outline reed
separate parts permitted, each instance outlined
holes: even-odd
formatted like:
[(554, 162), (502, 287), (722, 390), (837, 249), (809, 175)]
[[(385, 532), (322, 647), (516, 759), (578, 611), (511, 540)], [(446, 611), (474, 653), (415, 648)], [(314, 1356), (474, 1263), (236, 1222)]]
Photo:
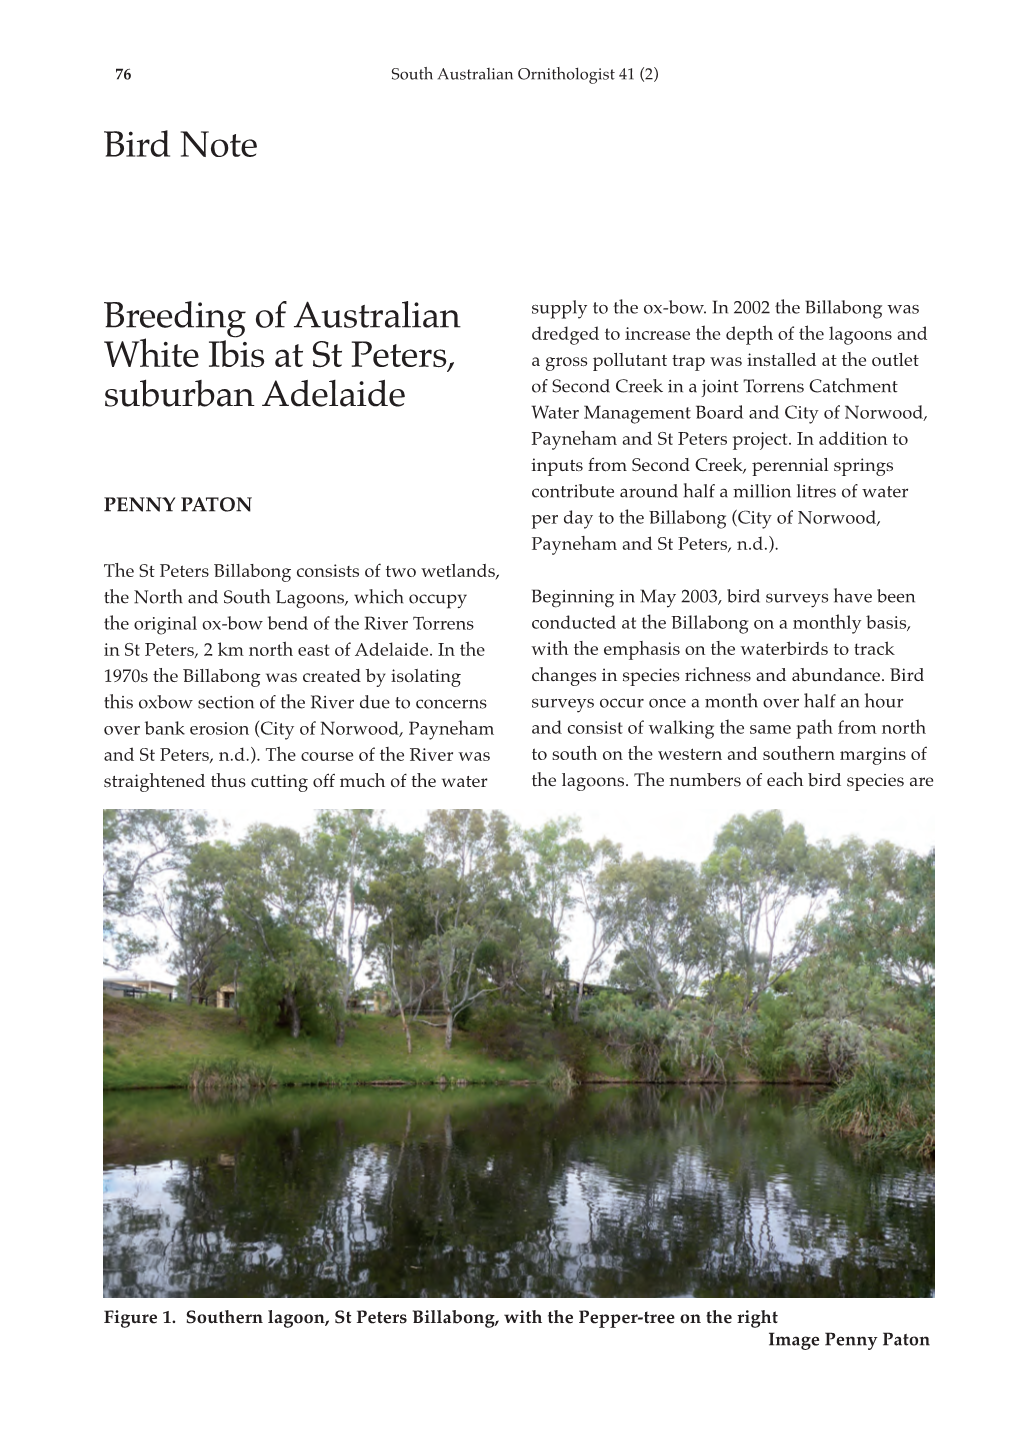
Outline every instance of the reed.
[(574, 1071), (569, 1064), (561, 1060), (547, 1076), (544, 1082), (549, 1087), (559, 1092), (571, 1094), (577, 1086), (578, 1080)]
[(194, 1092), (203, 1094), (216, 1093), (246, 1093), (267, 1089), (278, 1084), (271, 1067), (242, 1060), (205, 1061), (194, 1066), (190, 1074), (189, 1087)]

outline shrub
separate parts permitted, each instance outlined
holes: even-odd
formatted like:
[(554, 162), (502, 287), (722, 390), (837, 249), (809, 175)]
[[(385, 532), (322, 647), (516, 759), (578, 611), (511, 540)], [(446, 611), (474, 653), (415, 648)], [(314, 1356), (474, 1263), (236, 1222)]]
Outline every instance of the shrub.
[(869, 1033), (862, 1025), (850, 1018), (825, 1018), (798, 1022), (791, 1030), (791, 1043), (796, 1060), (806, 1072), (834, 1082), (848, 1078), (864, 1058), (869, 1046)]
[(514, 1061), (529, 1060), (539, 1061), (551, 1057), (551, 1027), (543, 1011), (529, 1006), (512, 1005), (504, 1002), (493, 1002), (472, 1012), (471, 1029), (478, 1037), (486, 1053), (493, 1059)]
[(748, 1058), (755, 1072), (766, 1082), (778, 1082), (796, 1061), (790, 1041), (792, 1010), (789, 1001), (766, 993), (760, 1000), (748, 1043)]
[(727, 1016), (700, 1006), (673, 1011), (637, 1008), (632, 1006), (602, 1007), (585, 1014), (588, 1026), (604, 1043), (608, 1050), (643, 1081), (658, 1082), (670, 1079), (725, 1079), (725, 1056), (733, 1042), (733, 1024)]

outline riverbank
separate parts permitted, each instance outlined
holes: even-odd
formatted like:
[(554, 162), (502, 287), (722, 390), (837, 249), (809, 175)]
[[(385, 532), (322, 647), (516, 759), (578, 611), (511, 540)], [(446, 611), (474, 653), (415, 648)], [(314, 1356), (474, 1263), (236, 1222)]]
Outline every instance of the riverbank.
[[(257, 1050), (234, 1012), (159, 1000), (122, 1000), (104, 996), (104, 1090), (118, 1090), (190, 1087), (194, 1071), (249, 1065), (271, 1073), (271, 1082), (282, 1085), (360, 1084), (383, 1083), (427, 1084), (467, 1082), (471, 1084), (554, 1083), (567, 1075), (552, 1044), (542, 1058), (493, 1058), (476, 1035), (457, 1031), (451, 1050), (445, 1050), (443, 1029), (419, 1022), (411, 1025), (412, 1053), (409, 1057), (400, 1021), (380, 1015), (360, 1015), (352, 1023), (340, 1048), (326, 1036), (303, 1035), (295, 1041), (282, 1029)], [(606, 1056), (593, 1043), (586, 1055), (586, 1077), (633, 1082), (623, 1067)]]
[[(547, 1038), (532, 1043), (528, 1057), (501, 1057), (480, 1034), (458, 1030), (451, 1050), (445, 1049), (443, 1028), (425, 1023), (411, 1024), (412, 1053), (408, 1055), (403, 1029), (398, 1019), (372, 1014), (358, 1016), (349, 1027), (342, 1048), (323, 1035), (304, 1034), (296, 1041), (282, 1028), (263, 1046), (256, 1048), (235, 1012), (160, 1000), (131, 1001), (104, 997), (104, 1091), (194, 1088), (208, 1092), (237, 1092), (270, 1086), (439, 1085), (543, 1085), (567, 1089), (578, 1083), (635, 1085), (645, 1082), (606, 1052), (596, 1040), (576, 1029), (571, 1030), (569, 1066), (550, 1026)], [(766, 1080), (744, 1063), (729, 1060), (724, 1073), (683, 1080), (686, 1084), (821, 1086), (832, 1090), (819, 1109), (825, 1125), (849, 1137), (929, 1159), (934, 1157), (934, 1105), (899, 1083), (886, 1089), (872, 1071), (835, 1089), (826, 1081), (787, 1072), (783, 1078)]]
[[(646, 1081), (608, 1054), (594, 1038), (572, 1029), (571, 1076), (551, 1032), (528, 1057), (503, 1057), (487, 1048), (483, 1035), (457, 1030), (451, 1050), (444, 1048), (444, 1030), (437, 1025), (411, 1022), (412, 1053), (409, 1057), (400, 1019), (374, 1014), (358, 1015), (349, 1027), (342, 1048), (325, 1035), (304, 1034), (296, 1041), (281, 1027), (266, 1045), (256, 1048), (236, 1012), (156, 999), (126, 1000), (103, 996), (104, 1047), (103, 1086), (106, 1091), (184, 1088), (220, 1080), (226, 1089), (250, 1068), (252, 1088), (263, 1082), (286, 1086), (311, 1086), (337, 1084), (531, 1084), (568, 1085), (576, 1083), (635, 1085)], [(713, 1073), (674, 1082), (705, 1084), (745, 1084), (824, 1085), (826, 1081), (790, 1075), (779, 1080), (764, 1080), (742, 1061), (730, 1061), (723, 1076)]]

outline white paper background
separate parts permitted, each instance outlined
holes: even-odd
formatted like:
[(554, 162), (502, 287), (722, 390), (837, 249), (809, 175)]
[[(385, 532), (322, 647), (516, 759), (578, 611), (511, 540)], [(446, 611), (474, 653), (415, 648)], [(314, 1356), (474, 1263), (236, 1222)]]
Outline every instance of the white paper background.
[[(877, 531), (801, 542), (773, 581), (793, 587), (894, 585), (917, 592), (933, 752), (966, 720), (959, 683), (988, 650), (968, 637), (958, 667), (938, 658), (940, 632), (963, 636), (966, 605), (992, 574), (963, 530), (936, 526), (939, 509), (993, 465), (995, 426), (973, 423), (978, 391), (996, 372), (988, 307), (1000, 240), (975, 233), (1000, 148), (997, 74), (1003, 9), (984, 5), (965, 34), (944, 6), (733, 3), (704, 7), (520, 4), (504, 12), (469, 5), (294, 5), (287, 9), (204, 3), (157, 10), (130, 5), (55, 6), (24, 35), (36, 45), (17, 159), (19, 280), (8, 347), (18, 428), (13, 563), (19, 643), (15, 697), (26, 706), (13, 794), (24, 817), (16, 967), (34, 980), (33, 946), (46, 945), (46, 1027), (60, 1029), (72, 1078), (59, 1058), (19, 1043), (39, 1113), (19, 1117), (39, 1229), (13, 1287), (71, 1318), (73, 1385), (97, 1396), (98, 1374), (152, 1425), (245, 1407), (393, 1422), (481, 1417), (501, 1428), (529, 1414), (751, 1418), (772, 1427), (812, 1412), (841, 1427), (866, 1416), (925, 1415), (929, 1380), (955, 1366), (952, 1340), (967, 1327), (955, 1253), (942, 1259), (961, 1298), (937, 1331), (934, 1304), (786, 1304), (781, 1331), (929, 1332), (936, 1347), (919, 1353), (769, 1353), (762, 1331), (706, 1329), (588, 1332), (571, 1328), (489, 1333), (429, 1329), (311, 1332), (215, 1329), (161, 1328), (110, 1341), (98, 1281), (98, 1209), (90, 1200), (99, 1098), (91, 1032), (91, 903), (101, 789), (100, 680), (102, 561), (492, 563), (503, 575), (472, 600), (504, 683), (503, 749), (527, 728), (528, 593), (533, 584), (638, 586), (649, 574), (642, 555), (530, 557), (531, 302), (772, 296), (919, 302), (931, 336), (916, 388), (939, 417), (904, 459), (912, 494)], [(410, 373), (402, 412), (104, 412), (103, 300), (143, 307), (353, 305), (410, 301), (460, 310), (455, 373)], [(757, 808), (733, 794), (532, 800), (529, 762), (503, 760), (482, 800), (529, 824), (547, 812), (577, 813), (633, 850), (702, 858), (711, 835), (734, 810)], [(777, 803), (812, 836), (888, 838), (922, 850), (934, 841), (934, 791), (827, 795), (805, 790)], [(389, 68), (657, 65), (658, 84), (394, 84)], [(104, 129), (255, 135), (256, 161), (104, 161)], [(104, 493), (250, 492), (256, 510), (245, 518), (101, 516)], [(78, 1147), (40, 1177), (36, 1160), (56, 1101)], [(966, 817), (961, 739), (928, 773), (954, 781), (954, 823)], [(258, 802), (257, 818), (295, 823), (317, 803), (280, 794)], [(736, 570), (692, 554), (683, 578), (722, 586)], [(254, 810), (240, 801), (229, 810), (239, 828)]]

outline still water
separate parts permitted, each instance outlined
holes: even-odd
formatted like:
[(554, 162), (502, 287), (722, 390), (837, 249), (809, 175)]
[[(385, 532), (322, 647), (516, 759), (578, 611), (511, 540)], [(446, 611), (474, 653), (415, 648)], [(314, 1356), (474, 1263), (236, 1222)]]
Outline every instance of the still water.
[(934, 1285), (934, 1173), (923, 1165), (875, 1156), (816, 1128), (810, 1116), (813, 1091), (633, 1087), (589, 1091), (562, 1098), (534, 1088), (282, 1090), (256, 1102), (197, 1103), (185, 1092), (111, 1094), (104, 1101), (104, 1288), (110, 1297), (429, 1297), (930, 1296)]

